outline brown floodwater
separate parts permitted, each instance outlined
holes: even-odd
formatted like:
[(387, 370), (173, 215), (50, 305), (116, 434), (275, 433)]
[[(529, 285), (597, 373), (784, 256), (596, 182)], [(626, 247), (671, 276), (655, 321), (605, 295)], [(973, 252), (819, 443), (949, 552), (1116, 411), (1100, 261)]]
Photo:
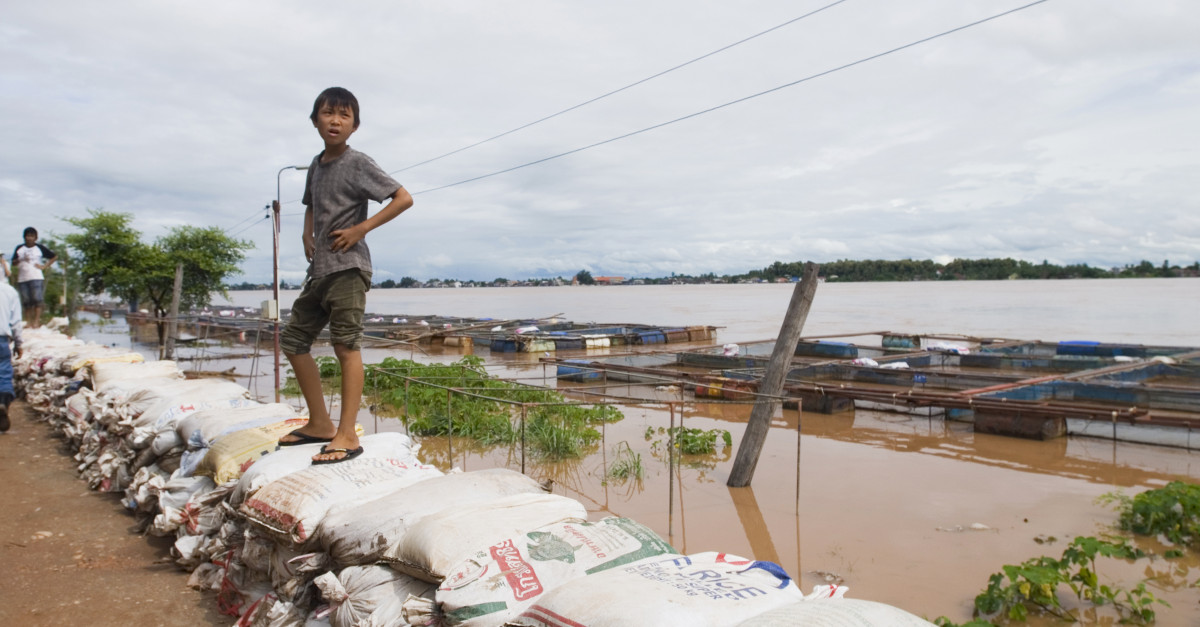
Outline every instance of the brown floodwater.
[[(1041, 555), (1059, 556), (1066, 543), (1079, 536), (1112, 532), (1116, 513), (1095, 499), (1116, 490), (1131, 494), (1177, 479), (1198, 480), (1200, 457), (1187, 451), (1080, 438), (1040, 442), (971, 433), (970, 425), (931, 418), (862, 410), (832, 416), (781, 410), (775, 417), (750, 488), (733, 489), (725, 485), (732, 466), (732, 450), (721, 450), (713, 456), (683, 456), (673, 473), (665, 456), (664, 436), (656, 430), (671, 423), (671, 412), (649, 405), (624, 408), (624, 420), (603, 426), (603, 442), (582, 459), (546, 463), (527, 456), (527, 472), (540, 480), (553, 479), (555, 492), (581, 500), (596, 517), (611, 515), (631, 517), (653, 528), (681, 552), (721, 551), (781, 563), (805, 589), (833, 580), (850, 587), (849, 596), (892, 604), (932, 619), (943, 614), (960, 623), (970, 618), (973, 599), (1001, 567)], [(1129, 587), (1153, 573), (1150, 588), (1174, 607), (1161, 609), (1161, 624), (1198, 624), (1200, 593), (1186, 586), (1198, 564), (1194, 556), (1166, 562), (1101, 563), (1101, 577)], [(461, 439), (421, 438), (422, 457), (442, 468), (521, 467), (520, 446), (482, 447)], [(692, 428), (730, 430), (736, 449), (751, 406), (741, 404), (689, 403), (682, 413), (683, 424)], [(642, 459), (644, 479), (606, 479), (606, 469), (625, 445)], [(403, 430), (398, 420), (382, 418), (378, 426), (384, 430)]]
[[(621, 406), (625, 419), (602, 426), (602, 440), (577, 460), (549, 461), (522, 454), (521, 446), (483, 446), (464, 438), (420, 437), (422, 459), (443, 469), (523, 468), (538, 480), (553, 480), (555, 492), (576, 498), (597, 518), (610, 515), (631, 517), (653, 528), (681, 552), (721, 551), (780, 563), (806, 590), (831, 580), (849, 586), (849, 596), (892, 604), (931, 619), (943, 615), (961, 623), (971, 618), (973, 599), (1002, 566), (1042, 555), (1057, 557), (1073, 537), (1113, 533), (1117, 514), (1096, 499), (1110, 492), (1132, 494), (1176, 480), (1200, 481), (1200, 452), (1079, 437), (1034, 441), (973, 433), (971, 425), (934, 417), (864, 410), (825, 415), (780, 408), (775, 415), (750, 488), (730, 489), (725, 484), (752, 405), (745, 403), (700, 401), (671, 387), (610, 384), (606, 390), (615, 396), (659, 400)], [(1160, 608), (1160, 624), (1200, 624), (1200, 591), (1186, 584), (1197, 579), (1198, 559), (1190, 556), (1174, 560), (1100, 561), (1101, 580), (1129, 588), (1145, 577), (1152, 592), (1173, 606)], [(706, 456), (680, 456), (671, 469), (663, 428), (679, 423), (691, 428), (729, 430), (734, 446)], [(495, 375), (554, 387), (554, 369), (536, 362), (538, 355), (490, 355), (488, 366)], [(641, 457), (643, 479), (606, 476), (623, 448)], [(367, 407), (359, 417), (368, 431), (405, 431), (402, 421)], [(417, 361), (451, 362), (468, 350), (427, 347), (413, 353)], [(583, 401), (579, 384), (560, 383), (563, 393)], [(1160, 554), (1168, 548), (1143, 537), (1136, 543)], [(383, 359), (367, 351), (368, 363)], [(1029, 624), (1058, 624), (1047, 618)], [(684, 400), (672, 410), (667, 403)]]
[[(624, 420), (602, 426), (602, 440), (578, 460), (548, 461), (522, 454), (520, 446), (484, 446), (459, 438), (420, 438), (422, 459), (443, 469), (522, 468), (540, 480), (553, 480), (555, 492), (580, 500), (596, 518), (609, 515), (627, 516), (650, 526), (682, 552), (720, 551), (781, 563), (805, 590), (834, 580), (849, 587), (848, 596), (891, 604), (931, 619), (943, 615), (961, 623), (971, 618), (973, 599), (1001, 567), (1041, 555), (1058, 557), (1072, 537), (1113, 533), (1117, 514), (1097, 498), (1116, 491), (1130, 495), (1177, 480), (1200, 481), (1200, 452), (1074, 436), (1043, 442), (972, 433), (971, 425), (934, 417), (863, 410), (827, 415), (777, 410), (750, 488), (732, 489), (725, 486), (751, 405), (697, 400), (671, 389), (613, 384), (610, 393), (659, 401), (623, 405)], [(967, 332), (988, 336), (1140, 342), (1195, 346), (1194, 319), (1177, 305), (1197, 302), (1199, 281), (1174, 283), (1122, 283), (1120, 289), (1148, 291), (1135, 309), (1091, 306), (1107, 299), (1116, 282), (1005, 282), (914, 285), (922, 291), (959, 290), (962, 302), (945, 297), (937, 308), (899, 299), (911, 286), (822, 285), (807, 327), (813, 334), (888, 329), (900, 332)], [(393, 290), (394, 296), (452, 300), (441, 309), (420, 310), (379, 304), (380, 311), (513, 317), (506, 307), (530, 316), (565, 310), (567, 319), (725, 325), (749, 335), (722, 333), (720, 342), (762, 339), (777, 327), (791, 289), (776, 289), (763, 302), (745, 302), (748, 291), (737, 288), (741, 302), (710, 298), (720, 286), (683, 286), (662, 291), (672, 308), (655, 316), (692, 316), (667, 322), (638, 315), (648, 288), (633, 288), (616, 303), (595, 298), (620, 291), (558, 291), (554, 288), (455, 291)], [(1147, 577), (1149, 590), (1173, 606), (1159, 608), (1159, 625), (1200, 625), (1200, 589), (1187, 585), (1199, 579), (1200, 562), (1192, 554), (1176, 560), (1103, 561), (1098, 564), (1101, 581), (1130, 587)], [(669, 465), (663, 428), (681, 421), (686, 427), (729, 430), (734, 446), (710, 456), (684, 456)], [(478, 350), (496, 376), (555, 386), (553, 366), (540, 365), (537, 354), (489, 354)], [(470, 348), (365, 348), (363, 361), (375, 364), (390, 355), (446, 364), (472, 352)], [(359, 413), (366, 431), (405, 431), (403, 422), (368, 404)], [(606, 476), (620, 450), (640, 456), (644, 478), (617, 479)], [(270, 372), (269, 355), (257, 361), (209, 359), (205, 369)], [(587, 295), (589, 308), (610, 311), (586, 317), (553, 300), (565, 294)], [(269, 377), (256, 377), (249, 386), (264, 401), (271, 394)], [(1168, 548), (1151, 538), (1136, 538), (1137, 545), (1160, 554)], [(1155, 312), (1155, 326), (1130, 319), (1135, 312)], [(1095, 622), (1111, 625), (1112, 613), (1084, 614)], [(619, 352), (622, 348), (577, 353), (590, 357)], [(578, 385), (562, 385), (563, 391), (578, 398)], [(1034, 619), (1029, 624), (1061, 624), (1053, 619)], [(934, 328), (926, 326), (930, 314), (941, 317)], [(846, 302), (823, 309), (830, 297)], [(671, 411), (666, 401), (686, 399)], [(892, 288), (896, 298), (879, 297)], [(315, 354), (333, 354), (326, 346)]]

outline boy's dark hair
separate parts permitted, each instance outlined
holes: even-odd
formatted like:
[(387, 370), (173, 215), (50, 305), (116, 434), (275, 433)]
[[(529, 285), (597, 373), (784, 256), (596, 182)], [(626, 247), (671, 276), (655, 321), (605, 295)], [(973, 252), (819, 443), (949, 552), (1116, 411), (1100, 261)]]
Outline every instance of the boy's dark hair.
[(23, 237), (27, 236), (32, 234), (35, 238), (38, 237), (38, 232), (34, 227), (30, 226), (25, 229), (23, 233)]
[(354, 118), (354, 129), (358, 127), (360, 123), (360, 111), (358, 102), (356, 98), (349, 90), (339, 87), (332, 87), (324, 90), (316, 99), (314, 103), (312, 112), (310, 116), (311, 121), (315, 124), (317, 120), (319, 110), (324, 106), (328, 105), (334, 108), (348, 107), (352, 110)]

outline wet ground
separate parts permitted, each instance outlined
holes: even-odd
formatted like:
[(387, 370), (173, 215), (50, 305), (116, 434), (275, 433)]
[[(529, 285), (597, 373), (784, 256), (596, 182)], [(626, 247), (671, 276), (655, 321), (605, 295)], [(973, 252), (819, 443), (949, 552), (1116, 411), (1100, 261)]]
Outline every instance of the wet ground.
[(77, 476), (70, 455), (45, 424), (31, 420), (24, 404), (19, 402), (11, 406), (12, 427), (8, 433), (0, 435), (0, 485), (5, 486), (5, 506), (0, 508), (0, 564), (4, 565), (0, 585), (0, 624), (34, 627), (56, 627), (64, 625), (151, 625), (169, 627), (232, 624), (231, 617), (219, 615), (213, 595), (196, 592), (186, 586), (187, 576), (169, 559), (169, 539), (144, 537), (134, 529), (134, 519), (125, 512), (116, 495), (92, 492)]
[[(631, 517), (653, 528), (682, 552), (721, 551), (779, 562), (806, 588), (834, 580), (849, 586), (848, 596), (892, 604), (930, 618), (945, 615), (959, 622), (970, 619), (973, 598), (1002, 566), (1042, 555), (1058, 556), (1071, 537), (1112, 533), (1116, 514), (1095, 499), (1116, 490), (1131, 494), (1178, 479), (1200, 482), (1200, 452), (1075, 437), (1042, 442), (973, 434), (970, 425), (927, 417), (862, 410), (831, 416), (783, 410), (776, 415), (751, 488), (731, 489), (725, 485), (750, 405), (688, 401), (681, 413), (686, 427), (730, 430), (734, 447), (711, 456), (685, 457), (673, 468), (667, 463), (665, 437), (658, 430), (682, 419), (661, 403), (623, 406), (624, 420), (603, 427), (603, 441), (582, 459), (549, 463), (526, 455), (525, 468), (534, 477), (554, 480), (555, 492), (580, 499), (596, 517), (612, 514)], [(1195, 556), (1173, 561), (1101, 562), (1100, 578), (1129, 588), (1148, 576), (1150, 589), (1173, 606), (1159, 609), (1160, 625), (1200, 624), (1200, 590), (1187, 584), (1200, 578)], [(522, 468), (520, 447), (482, 447), (462, 439), (422, 438), (424, 459), (444, 469), (457, 466), (467, 471), (496, 466)], [(480, 350), (495, 375), (553, 385), (553, 370), (538, 363), (536, 354), (490, 355)], [(264, 373), (247, 384), (265, 400), (271, 400), (270, 353), (255, 359), (197, 359), (197, 369)], [(365, 349), (364, 362), (376, 363), (389, 356), (444, 363), (459, 359), (469, 348)], [(643, 480), (606, 477), (620, 448), (641, 456)], [(367, 430), (405, 431), (402, 423), (378, 408), (364, 407), (359, 416)], [(680, 398), (676, 390), (620, 386), (611, 393), (664, 400)], [(1147, 550), (1164, 551), (1152, 540), (1137, 540)], [(245, 352), (230, 345), (207, 353)]]

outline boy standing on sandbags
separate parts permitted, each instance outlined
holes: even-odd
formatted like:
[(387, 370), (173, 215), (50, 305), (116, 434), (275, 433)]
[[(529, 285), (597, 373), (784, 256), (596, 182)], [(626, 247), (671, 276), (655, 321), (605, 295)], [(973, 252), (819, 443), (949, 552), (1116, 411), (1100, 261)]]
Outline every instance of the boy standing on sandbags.
[[(0, 433), (7, 432), (10, 427), (8, 409), (15, 396), (12, 359), (14, 349), (17, 356), (21, 354), (22, 342), (21, 331), (23, 326), (21, 301), (17, 292), (8, 282), (0, 282)], [(10, 349), (10, 341), (13, 345)]]
[[(310, 262), (307, 276), (281, 336), (281, 346), (290, 363), (309, 410), (309, 423), (280, 439), (280, 446), (328, 442), (313, 459), (313, 464), (330, 464), (352, 459), (363, 453), (355, 427), (363, 389), (364, 373), (360, 349), (366, 293), (371, 283), (372, 266), (365, 234), (393, 219), (414, 204), (411, 195), (368, 156), (349, 147), (347, 140), (360, 127), (359, 104), (352, 93), (338, 86), (324, 90), (314, 103), (310, 118), (326, 148), (314, 158), (309, 168), (303, 200), (306, 208), (302, 238), (306, 257)], [(340, 420), (335, 427), (325, 405), (318, 366), (310, 353), (312, 343), (327, 323), (342, 373)], [(372, 217), (367, 216), (367, 200), (390, 201)]]

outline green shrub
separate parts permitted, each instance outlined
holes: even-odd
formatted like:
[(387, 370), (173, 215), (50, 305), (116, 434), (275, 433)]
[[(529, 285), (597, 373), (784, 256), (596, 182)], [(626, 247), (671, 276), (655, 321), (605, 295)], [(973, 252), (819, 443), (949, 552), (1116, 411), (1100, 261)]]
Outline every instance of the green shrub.
[(1105, 495), (1102, 500), (1117, 502), (1119, 515), (1118, 524), (1121, 528), (1141, 535), (1162, 536), (1174, 544), (1182, 546), (1192, 546), (1200, 542), (1200, 486), (1175, 481), (1162, 488), (1149, 490), (1130, 498), (1122, 494), (1114, 493)]

